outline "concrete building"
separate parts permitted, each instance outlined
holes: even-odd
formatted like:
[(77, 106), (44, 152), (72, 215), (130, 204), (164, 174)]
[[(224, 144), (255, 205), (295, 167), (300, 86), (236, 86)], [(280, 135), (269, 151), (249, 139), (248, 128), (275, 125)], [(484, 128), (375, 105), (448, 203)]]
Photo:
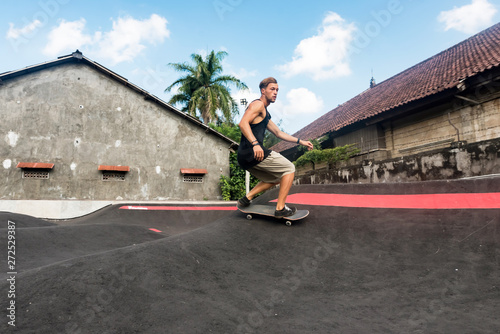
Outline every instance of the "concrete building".
[[(327, 113), (293, 135), (305, 139), (319, 139), (324, 149), (353, 144), (361, 150), (361, 154), (339, 169), (328, 177), (331, 182), (377, 182), (440, 179), (477, 176), (500, 172), (500, 23), (378, 84), (371, 80), (369, 89)], [(294, 161), (299, 155), (296, 144), (282, 142), (272, 147)]]
[(163, 200), (214, 200), (220, 198), (219, 175), (229, 176), (229, 152), (237, 148), (237, 143), (208, 127), (197, 119), (178, 110), (101, 65), (85, 57), (78, 51), (52, 61), (0, 74), (0, 109), (2, 120), (0, 124), (0, 158), (2, 162), (0, 181), (0, 200), (115, 200), (138, 201)]

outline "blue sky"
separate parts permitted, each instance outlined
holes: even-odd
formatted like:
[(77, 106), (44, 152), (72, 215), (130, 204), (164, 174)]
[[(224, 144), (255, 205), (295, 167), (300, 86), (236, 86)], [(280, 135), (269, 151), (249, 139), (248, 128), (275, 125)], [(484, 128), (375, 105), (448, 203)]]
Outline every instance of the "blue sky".
[(192, 53), (206, 54), (212, 50), (229, 52), (223, 63), (225, 73), (234, 75), (251, 87), (248, 91), (238, 92), (234, 87), (231, 92), (238, 101), (242, 98), (249, 100), (259, 97), (258, 84), (264, 77), (273, 76), (277, 78), (280, 88), (277, 102), (268, 108), (274, 119), (287, 133), (294, 133), (314, 120), (368, 88), (372, 74), (378, 83), (462, 41), (499, 21), (500, 0), (370, 0), (348, 1), (317, 0), (313, 1), (207, 0), (173, 1), (77, 0), (21, 0), (17, 1), (3, 1), (0, 5), (0, 73), (18, 69), (51, 60), (79, 49), (87, 57), (107, 67), (137, 85), (166, 101), (171, 97), (163, 91), (181, 75), (171, 69), (167, 64), (189, 61)]

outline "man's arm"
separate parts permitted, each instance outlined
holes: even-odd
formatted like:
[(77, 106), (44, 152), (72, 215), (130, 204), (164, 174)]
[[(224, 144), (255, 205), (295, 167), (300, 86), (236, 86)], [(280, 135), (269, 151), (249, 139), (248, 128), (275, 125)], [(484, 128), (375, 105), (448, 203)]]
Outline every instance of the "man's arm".
[(297, 143), (301, 145), (305, 146), (310, 150), (314, 149), (313, 148), (313, 144), (309, 141), (305, 140), (298, 140), (300, 139), (287, 134), (279, 129), (279, 128), (271, 119), (268, 124), (267, 129), (276, 136), (276, 137), (285, 141)]
[(257, 161), (262, 161), (264, 157), (264, 151), (260, 145), (255, 145), (253, 144), (258, 144), (257, 140), (251, 129), (250, 124), (252, 124), (257, 117), (264, 118), (263, 113), (265, 110), (263, 103), (260, 101), (255, 101), (250, 104), (242, 118), (239, 124), (240, 130), (243, 135), (253, 146), (254, 156)]

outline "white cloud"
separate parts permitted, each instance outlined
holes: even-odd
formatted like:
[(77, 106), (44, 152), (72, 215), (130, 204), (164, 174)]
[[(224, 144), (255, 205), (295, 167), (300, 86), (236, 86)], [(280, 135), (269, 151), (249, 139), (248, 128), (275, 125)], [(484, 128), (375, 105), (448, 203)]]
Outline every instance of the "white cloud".
[(322, 99), (312, 92), (306, 88), (297, 88), (295, 89), (291, 89), (286, 95), (286, 104), (284, 108), (284, 116), (290, 115), (313, 114), (322, 111), (324, 104)]
[(164, 42), (162, 41), (170, 36), (170, 31), (166, 28), (167, 20), (159, 15), (153, 14), (149, 19), (141, 21), (134, 19), (130, 17), (126, 18), (121, 18), (113, 22), (113, 29), (103, 34), (103, 37), (99, 44), (99, 54), (104, 58), (110, 59), (115, 63), (132, 60), (145, 48), (144, 41), (153, 44)]
[(149, 19), (143, 20), (137, 20), (132, 17), (120, 18), (113, 22), (112, 29), (107, 32), (96, 31), (93, 35), (85, 32), (86, 20), (82, 18), (78, 21), (68, 22), (64, 20), (60, 21), (59, 25), (50, 32), (48, 37), (49, 41), (44, 50), (44, 54), (51, 56), (57, 56), (64, 52), (68, 52), (80, 49), (86, 53), (86, 50), (100, 58), (110, 60), (112, 64), (133, 60), (140, 52), (146, 48), (146, 43), (152, 44), (161, 43), (166, 38), (170, 37), (170, 31), (166, 28), (167, 20), (159, 15), (153, 14)]
[(269, 107), (275, 123), (281, 122), (281, 126), (285, 129), (301, 129), (309, 123), (303, 120), (311, 115), (322, 112), (324, 107), (324, 103), (322, 99), (314, 93), (305, 88), (297, 88), (295, 89), (291, 89), (286, 95), (284, 99), (278, 96), (278, 101)]
[(494, 5), (487, 0), (472, 0), (472, 3), (461, 7), (455, 7), (451, 10), (441, 12), (438, 17), (438, 21), (445, 24), (445, 31), (453, 29), (469, 34), (475, 33), (482, 29), (487, 27), (493, 24), (493, 18), (497, 11)]
[(63, 20), (60, 21), (59, 26), (51, 30), (48, 36), (49, 41), (43, 51), (44, 54), (50, 56), (56, 56), (60, 55), (64, 52), (73, 51), (79, 48), (82, 48), (87, 45), (91, 45), (100, 38), (100, 34), (96, 33), (94, 37), (84, 33), (84, 29), (87, 21), (83, 18), (77, 21), (70, 22)]
[(9, 39), (17, 39), (22, 36), (27, 37), (25, 36), (29, 36), (32, 33), (38, 28), (42, 26), (42, 23), (38, 20), (34, 20), (34, 21), (21, 28), (14, 28), (14, 24), (13, 23), (9, 23), (9, 29), (7, 32), (6, 38)]
[(225, 74), (233, 76), (245, 83), (246, 83), (245, 80), (256, 77), (258, 73), (256, 70), (250, 71), (244, 68), (237, 69), (234, 69), (234, 66), (223, 61), (222, 64)]
[(353, 35), (356, 30), (354, 23), (347, 24), (344, 19), (334, 12), (329, 12), (323, 21), (322, 25), (319, 29), (318, 34), (301, 41), (294, 51), (294, 55), (292, 61), (278, 67), (283, 73), (285, 77), (291, 77), (300, 74), (306, 74), (311, 76), (315, 80), (327, 79), (345, 76), (351, 73), (348, 56), (348, 48), (354, 37)]
[(240, 69), (235, 71), (233, 70), (229, 70), (229, 74), (243, 81), (246, 79), (254, 77), (256, 77), (258, 72), (256, 70), (250, 71), (244, 68), (240, 68)]

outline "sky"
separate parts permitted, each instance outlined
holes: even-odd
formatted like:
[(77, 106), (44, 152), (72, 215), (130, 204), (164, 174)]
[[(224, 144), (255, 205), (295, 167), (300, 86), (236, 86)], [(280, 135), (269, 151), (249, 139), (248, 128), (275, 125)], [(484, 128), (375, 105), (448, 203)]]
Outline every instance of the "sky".
[[(153, 0), (145, 1), (133, 0), (21, 0), (17, 1), (3, 1), (0, 5), (0, 73), (6, 72), (56, 59), (78, 49), (88, 58), (101, 64), (166, 102), (172, 95), (163, 91), (182, 75), (168, 64), (190, 62), (192, 53), (205, 55), (213, 50), (228, 52), (222, 63), (225, 74), (232, 75), (248, 85), (248, 90), (240, 91), (230, 85), (232, 95), (238, 102), (244, 98), (249, 102), (260, 97), (259, 82), (269, 76), (275, 77), (279, 84), (278, 100), (268, 108), (273, 120), (286, 132), (292, 134), (336, 107), (368, 89), (372, 76), (379, 83), (499, 22), (500, 0), (355, 0), (351, 1), (321, 0), (307, 1), (299, 0), (195, 0), (183, 1)], [(234, 121), (238, 122), (244, 112), (242, 106)]]

